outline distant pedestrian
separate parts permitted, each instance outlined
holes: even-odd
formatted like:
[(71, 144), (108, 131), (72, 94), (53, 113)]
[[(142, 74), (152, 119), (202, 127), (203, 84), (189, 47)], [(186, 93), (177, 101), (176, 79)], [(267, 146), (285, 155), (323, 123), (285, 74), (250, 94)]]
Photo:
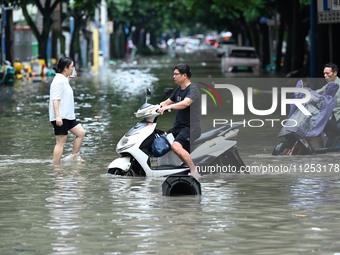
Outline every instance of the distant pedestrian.
[(73, 60), (67, 57), (61, 57), (53, 68), (56, 74), (52, 81), (50, 88), (49, 115), (50, 120), (54, 128), (56, 143), (53, 152), (53, 164), (60, 165), (64, 147), (67, 140), (68, 130), (75, 136), (73, 143), (73, 151), (71, 157), (71, 159), (75, 161), (84, 162), (79, 155), (79, 152), (85, 135), (85, 131), (81, 124), (76, 120), (75, 113), (73, 90), (69, 83), (70, 77), (74, 76), (75, 72), (75, 68)]
[[(332, 147), (336, 145), (337, 140), (340, 135), (340, 88), (339, 88), (334, 97), (335, 98), (337, 102), (335, 107), (334, 107), (332, 116), (328, 121), (325, 128), (325, 133), (326, 133), (328, 137), (326, 145), (326, 147)], [(321, 89), (317, 90), (318, 93), (323, 94), (330, 83), (335, 83), (339, 85), (340, 87), (340, 80), (338, 76), (339, 70), (338, 66), (336, 64), (332, 63), (327, 63), (324, 67), (323, 74), (327, 84), (322, 87)]]

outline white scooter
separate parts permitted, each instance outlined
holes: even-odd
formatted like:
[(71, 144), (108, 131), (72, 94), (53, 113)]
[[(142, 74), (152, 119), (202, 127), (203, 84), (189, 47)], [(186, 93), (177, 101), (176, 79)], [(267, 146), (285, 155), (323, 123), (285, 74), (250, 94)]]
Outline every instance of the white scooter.
[[(156, 135), (163, 132), (157, 129), (157, 117), (161, 114), (157, 112), (161, 105), (154, 105), (147, 102), (151, 94), (148, 88), (147, 93), (146, 101), (134, 115), (141, 120), (134, 126), (121, 138), (116, 147), (116, 151), (120, 157), (112, 161), (108, 167), (108, 173), (112, 174), (125, 176), (160, 177), (168, 176), (174, 174), (189, 174), (189, 169), (178, 157), (175, 153), (171, 150), (161, 157), (154, 157), (152, 154), (151, 145)], [(226, 169), (232, 170), (229, 172), (240, 172), (240, 169), (244, 164), (238, 153), (237, 146), (237, 141), (229, 139), (236, 138), (239, 131), (236, 126), (225, 125), (202, 133), (200, 137), (191, 144), (191, 156), (200, 173), (202, 174), (223, 170), (224, 173)], [(164, 95), (168, 96), (172, 93), (172, 89), (165, 89)], [(204, 172), (200, 171), (200, 167), (204, 168)], [(207, 169), (213, 170), (210, 172)]]

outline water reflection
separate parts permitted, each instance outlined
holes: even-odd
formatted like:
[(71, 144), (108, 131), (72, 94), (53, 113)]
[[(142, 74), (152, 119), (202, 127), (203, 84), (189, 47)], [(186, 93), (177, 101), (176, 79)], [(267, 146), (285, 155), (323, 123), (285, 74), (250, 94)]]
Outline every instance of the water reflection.
[(77, 254), (81, 253), (81, 249), (79, 250), (76, 245), (76, 239), (79, 234), (79, 230), (82, 226), (82, 222), (79, 219), (81, 211), (85, 209), (85, 205), (82, 201), (84, 198), (84, 190), (87, 184), (87, 181), (80, 173), (82, 166), (74, 165), (69, 169), (62, 167), (54, 167), (55, 179), (55, 185), (52, 189), (54, 194), (46, 199), (47, 202), (46, 207), (49, 211), (50, 219), (46, 226), (54, 233), (55, 241), (51, 241), (52, 254)]
[(131, 95), (136, 95), (142, 91), (144, 92), (146, 88), (152, 88), (153, 83), (160, 80), (150, 72), (150, 68), (144, 69), (121, 69), (119, 68), (105, 74), (110, 82), (115, 85), (115, 88)]

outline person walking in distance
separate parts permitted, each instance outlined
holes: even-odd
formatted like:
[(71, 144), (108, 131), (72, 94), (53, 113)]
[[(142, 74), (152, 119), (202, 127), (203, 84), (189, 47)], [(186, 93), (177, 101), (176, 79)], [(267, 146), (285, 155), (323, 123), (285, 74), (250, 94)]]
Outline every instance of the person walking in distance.
[(67, 139), (68, 131), (69, 131), (75, 136), (73, 144), (71, 159), (75, 161), (84, 162), (79, 154), (80, 149), (85, 135), (85, 131), (81, 124), (76, 120), (75, 113), (75, 108), (73, 90), (69, 82), (70, 78), (76, 73), (74, 63), (72, 59), (67, 57), (61, 57), (53, 68), (55, 70), (56, 74), (52, 81), (50, 88), (49, 117), (54, 129), (56, 143), (53, 152), (53, 164), (60, 165), (63, 152)]

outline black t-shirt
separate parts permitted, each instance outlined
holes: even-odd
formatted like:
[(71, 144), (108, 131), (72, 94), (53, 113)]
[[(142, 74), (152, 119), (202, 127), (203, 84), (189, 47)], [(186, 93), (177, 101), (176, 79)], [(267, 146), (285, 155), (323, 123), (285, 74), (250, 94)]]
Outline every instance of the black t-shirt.
[(170, 97), (170, 100), (176, 103), (184, 100), (185, 98), (189, 98), (193, 101), (189, 107), (185, 108), (186, 109), (177, 110), (176, 115), (175, 124), (174, 122), (174, 127), (181, 128), (186, 127), (190, 127), (190, 123), (192, 127), (196, 126), (198, 127), (200, 126), (201, 102), (201, 96), (198, 88), (194, 83), (193, 85), (192, 83), (188, 86), (183, 90), (181, 90), (179, 86)]

